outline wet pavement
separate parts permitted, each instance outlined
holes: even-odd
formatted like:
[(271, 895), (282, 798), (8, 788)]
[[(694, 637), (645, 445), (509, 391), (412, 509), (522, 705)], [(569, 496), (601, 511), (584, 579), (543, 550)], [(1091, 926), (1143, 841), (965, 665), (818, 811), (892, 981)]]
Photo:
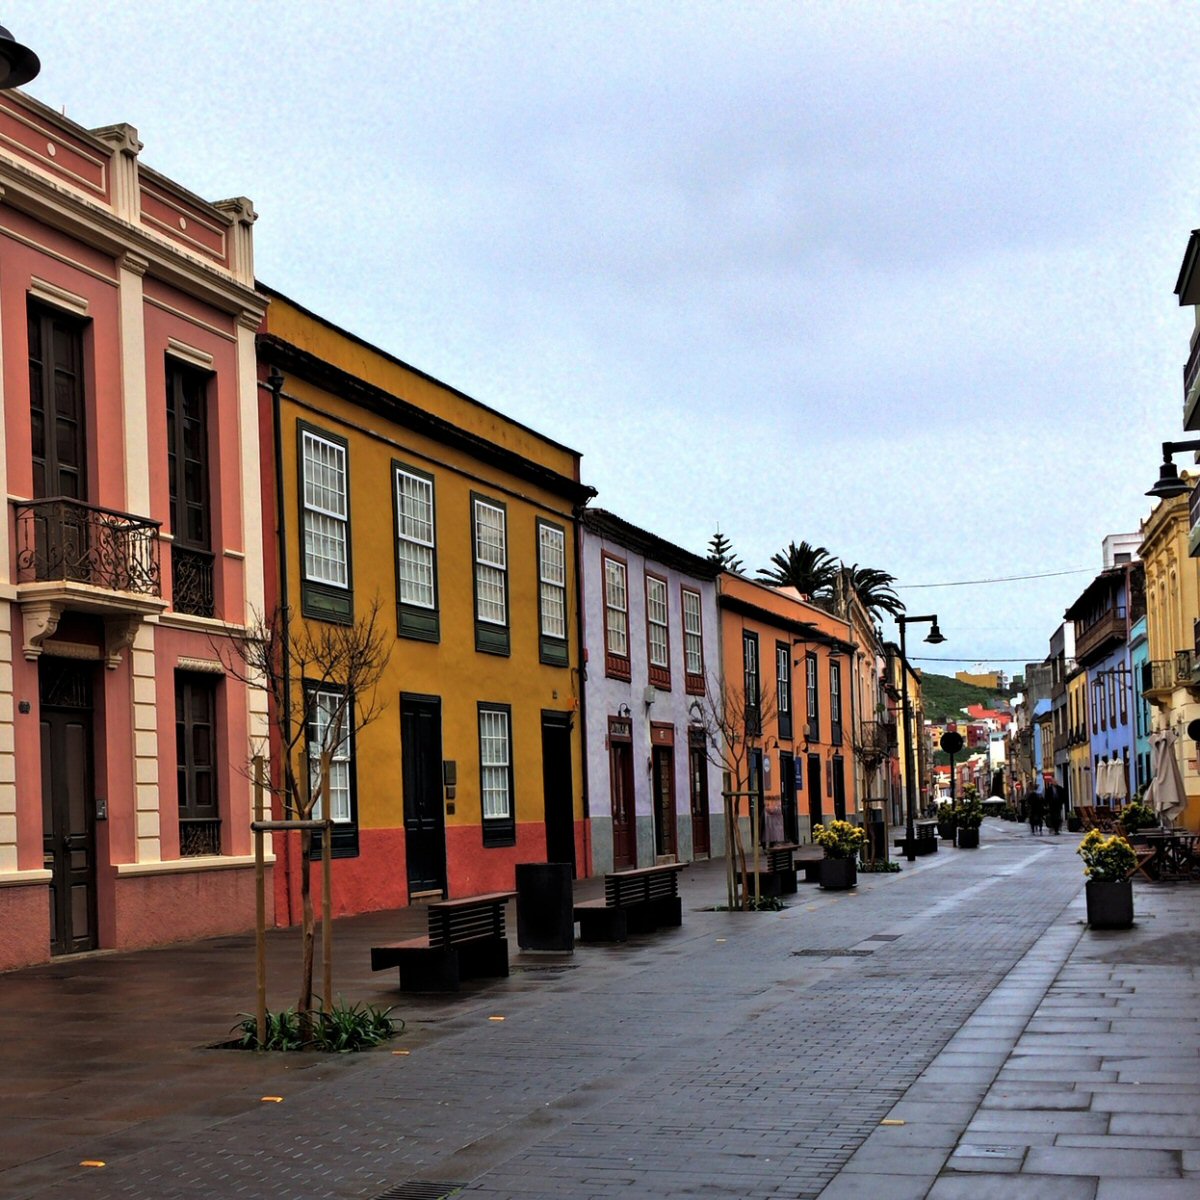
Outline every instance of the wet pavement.
[[(891, 875), (861, 875), (854, 893), (825, 892), (804, 883), (783, 913), (714, 912), (726, 896), (722, 863), (693, 866), (683, 873), (684, 926), (614, 946), (578, 946), (571, 956), (514, 952), (509, 979), (468, 985), (456, 996), (407, 997), (396, 990), (396, 972), (370, 973), (368, 947), (419, 931), (423, 914), (408, 909), (336, 922), (335, 991), (352, 1000), (395, 1006), (407, 1024), (402, 1038), (359, 1055), (260, 1055), (215, 1048), (254, 1002), (253, 938), (226, 938), (133, 954), (87, 955), (0, 976), (0, 1197), (264, 1197), (436, 1200), (458, 1186), (466, 1197), (765, 1197), (1108, 1200), (1200, 1197), (1200, 887), (1136, 884), (1136, 928), (1114, 933), (1086, 929), (1077, 836), (1032, 838), (1024, 828), (988, 819), (979, 851), (942, 850)], [(293, 1002), (299, 956), (296, 931), (274, 931), (269, 939), (271, 1008)]]

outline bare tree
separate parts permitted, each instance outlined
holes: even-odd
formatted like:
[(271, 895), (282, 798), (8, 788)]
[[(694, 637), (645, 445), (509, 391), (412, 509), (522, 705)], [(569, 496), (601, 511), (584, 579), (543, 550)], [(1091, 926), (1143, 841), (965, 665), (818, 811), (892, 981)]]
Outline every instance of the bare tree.
[[(747, 876), (747, 852), (740, 825), (741, 800), (757, 794), (752, 788), (752, 752), (762, 747), (764, 726), (776, 718), (776, 703), (773, 689), (761, 689), (758, 696), (748, 695), (745, 688), (711, 672), (706, 678), (705, 697), (692, 703), (691, 711), (704, 729), (707, 759), (725, 774), (726, 851), (730, 905), (739, 902), (742, 909), (749, 909), (750, 902), (745, 883)], [(735, 896), (735, 879), (743, 880), (739, 896)], [(758, 838), (758, 830), (753, 828), (750, 836)], [(759, 811), (758, 820), (761, 827), (762, 815)]]
[[(380, 602), (376, 597), (365, 615), (350, 624), (297, 621), (290, 607), (282, 604), (267, 614), (257, 615), (244, 632), (225, 643), (224, 664), (231, 677), (268, 692), (272, 748), (278, 757), (273, 790), (285, 820), (307, 821), (332, 818), (332, 767), (346, 749), (350, 736), (375, 720), (384, 709), (375, 692), (390, 656), (390, 642), (380, 619)], [(315, 930), (311, 877), (314, 829), (301, 828), (302, 974), (297, 1008), (306, 1037), (312, 1025)]]

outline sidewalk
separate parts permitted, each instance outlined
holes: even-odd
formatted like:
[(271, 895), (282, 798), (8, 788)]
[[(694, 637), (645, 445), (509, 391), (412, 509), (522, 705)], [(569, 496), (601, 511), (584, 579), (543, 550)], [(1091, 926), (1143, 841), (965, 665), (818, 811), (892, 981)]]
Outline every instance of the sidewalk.
[[(1137, 928), (1103, 935), (1085, 929), (1076, 837), (1032, 839), (1022, 828), (988, 820), (980, 852), (944, 850), (890, 875), (862, 875), (856, 893), (826, 893), (804, 883), (783, 913), (713, 913), (726, 897), (723, 862), (694, 866), (683, 873), (684, 928), (614, 946), (578, 946), (573, 956), (514, 954), (512, 977), (449, 997), (405, 997), (395, 989), (395, 972), (370, 973), (368, 946), (419, 928), (422, 914), (407, 909), (337, 922), (334, 989), (355, 1000), (397, 1005), (405, 1036), (376, 1052), (351, 1056), (265, 1056), (211, 1049), (254, 1002), (253, 938), (227, 938), (137, 954), (85, 956), (0, 976), (0, 1193), (6, 1197), (330, 1197), (435, 1196), (447, 1180), (485, 1197), (771, 1196), (972, 1199), (1179, 1197), (1200, 1195), (1200, 1012), (1196, 1007), (1200, 890), (1186, 885), (1136, 887)], [(294, 1002), (296, 931), (274, 931), (269, 940), (272, 1008)]]

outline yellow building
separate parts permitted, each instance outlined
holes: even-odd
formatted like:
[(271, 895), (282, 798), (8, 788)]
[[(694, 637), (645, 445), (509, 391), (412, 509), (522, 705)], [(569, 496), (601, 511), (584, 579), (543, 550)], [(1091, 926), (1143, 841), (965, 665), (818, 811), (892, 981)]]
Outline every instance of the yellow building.
[[(388, 711), (346, 740), (333, 763), (329, 806), (334, 822), (334, 896), (338, 913), (394, 907), (423, 896), (472, 894), (512, 888), (517, 861), (572, 862), (585, 874), (575, 511), (594, 493), (579, 482), (579, 455), (439, 382), (268, 290), (271, 306), (257, 346), (262, 379), (282, 373), (277, 419), (281, 485), (279, 579), (294, 614), (310, 628), (359, 621), (378, 603), (392, 653), (376, 693)], [(276, 897), (281, 922), (297, 919), (297, 849), (284, 840), (277, 846)]]
[(1175, 823), (1190, 829), (1200, 828), (1200, 776), (1197, 772), (1193, 741), (1185, 734), (1188, 723), (1200, 716), (1200, 666), (1195, 647), (1194, 623), (1200, 616), (1200, 559), (1189, 557), (1189, 493), (1160, 502), (1141, 526), (1142, 542), (1139, 551), (1145, 570), (1149, 675), (1143, 690), (1151, 706), (1151, 735), (1171, 728), (1177, 735), (1175, 747), (1188, 799), (1187, 810)]
[(1069, 803), (1072, 808), (1092, 805), (1095, 801), (1091, 763), (1087, 670), (1083, 668), (1077, 668), (1067, 679), (1067, 709), (1068, 785)]

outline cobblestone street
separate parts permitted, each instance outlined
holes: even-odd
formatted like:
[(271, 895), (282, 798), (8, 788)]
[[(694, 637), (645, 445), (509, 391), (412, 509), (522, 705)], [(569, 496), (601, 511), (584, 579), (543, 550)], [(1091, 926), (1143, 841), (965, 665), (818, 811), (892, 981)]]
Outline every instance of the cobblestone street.
[[(190, 1041), (183, 1057), (165, 1051), (157, 1074), (132, 1045), (110, 1045), (87, 1064), (106, 1073), (113, 1112), (71, 1074), (69, 1036), (37, 1088), (32, 1055), (21, 1058), (23, 1105), (5, 1104), (0, 1189), (6, 1197), (440, 1197), (454, 1185), (486, 1198), (729, 1197), (919, 1198), (1193, 1196), (1200, 1187), (1200, 1036), (1195, 1009), (1197, 894), (1186, 886), (1136, 889), (1138, 924), (1131, 932), (1095, 934), (1084, 928), (1077, 837), (1032, 838), (1024, 828), (988, 820), (979, 852), (944, 850), (890, 875), (861, 875), (857, 893), (827, 893), (805, 884), (782, 913), (745, 914), (710, 911), (725, 895), (721, 863), (684, 873), (684, 928), (614, 946), (578, 946), (573, 956), (515, 955), (512, 977), (450, 998), (400, 998), (393, 976), (363, 973), (367, 944), (395, 913), (338, 923), (339, 985), (365, 1001), (393, 1003), (409, 1024), (402, 1039), (368, 1055), (287, 1064), (199, 1047), (204, 1025), (174, 1026)], [(119, 970), (169, 1029), (173, 1010), (204, 1011), (205, 994), (171, 995), (171, 949), (31, 970), (0, 978), (5, 1044), (19, 1038), (40, 989), (47, 1022), (73, 1029), (88, 989), (61, 983)], [(227, 939), (195, 947), (216, 987), (222, 953), (243, 970), (247, 947)], [(69, 1135), (85, 1101), (100, 1109)], [(222, 1010), (210, 1040), (229, 1027)]]

